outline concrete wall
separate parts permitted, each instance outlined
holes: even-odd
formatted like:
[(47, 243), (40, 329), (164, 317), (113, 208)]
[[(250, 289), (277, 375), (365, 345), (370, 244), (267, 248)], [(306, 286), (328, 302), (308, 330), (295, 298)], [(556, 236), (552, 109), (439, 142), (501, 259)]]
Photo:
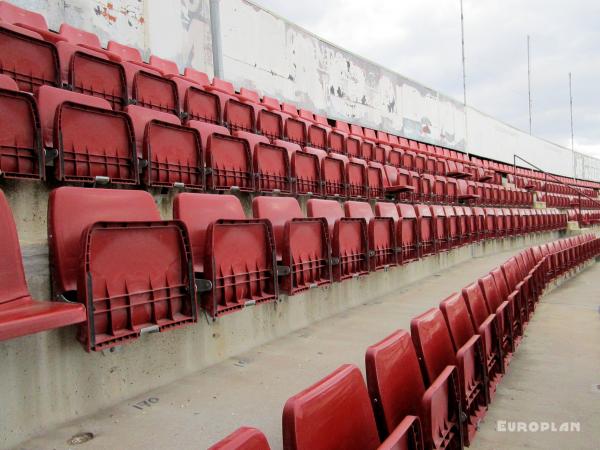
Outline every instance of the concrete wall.
[(45, 0), (13, 0), (16, 4), (45, 13), (51, 27), (55, 29), (64, 21), (97, 33), (105, 43), (110, 38), (139, 47), (147, 57), (151, 49), (154, 54), (177, 61), (181, 69), (188, 65), (214, 75), (211, 23), (218, 25), (221, 53), (215, 53), (223, 70), (222, 77), (231, 81), (237, 86), (247, 86), (333, 118), (337, 118), (512, 164), (515, 153), (545, 170), (560, 175), (573, 176), (573, 163), (575, 159), (577, 177), (600, 181), (600, 160), (578, 153), (574, 155), (569, 149), (529, 135), (414, 81), (323, 40), (298, 26), (246, 0), (217, 0), (219, 14), (211, 19), (210, 0)]

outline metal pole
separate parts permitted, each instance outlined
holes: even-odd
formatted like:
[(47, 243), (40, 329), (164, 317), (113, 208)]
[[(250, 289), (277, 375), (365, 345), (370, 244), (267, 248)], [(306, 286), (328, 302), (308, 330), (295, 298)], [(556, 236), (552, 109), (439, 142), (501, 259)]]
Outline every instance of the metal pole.
[(209, 4), (210, 10), (210, 19), (212, 43), (214, 75), (219, 78), (224, 78), (223, 69), (222, 44), (221, 34), (220, 13), (220, 0), (210, 0)]
[(569, 84), (570, 106), (570, 116), (571, 138), (571, 145), (573, 160), (573, 178), (576, 179), (576, 167), (574, 147), (574, 139), (573, 116), (573, 108), (572, 85), (572, 76), (570, 71), (569, 74)]
[(465, 58), (465, 54), (464, 31), (464, 27), (463, 4), (463, 0), (460, 0), (460, 7), (461, 29), (461, 36), (462, 56), (462, 60), (463, 82), (463, 102), (466, 106), (467, 103), (466, 90), (466, 79)]
[(528, 89), (529, 123), (529, 130), (530, 136), (532, 133), (532, 110), (531, 87), (531, 81), (530, 58), (530, 37), (531, 36), (527, 35), (527, 59), (528, 81)]

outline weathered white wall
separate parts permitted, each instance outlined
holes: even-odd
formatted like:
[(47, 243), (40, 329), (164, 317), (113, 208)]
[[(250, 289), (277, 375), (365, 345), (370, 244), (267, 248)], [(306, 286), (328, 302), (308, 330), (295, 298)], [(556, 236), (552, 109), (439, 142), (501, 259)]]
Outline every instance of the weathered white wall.
[[(246, 86), (331, 117), (358, 123), (427, 142), (445, 146), (512, 164), (515, 153), (550, 172), (573, 177), (573, 153), (568, 149), (529, 135), (429, 88), (327, 42), (292, 23), (245, 0), (219, 0), (219, 20), (221, 32), (223, 77), (233, 82), (237, 87)], [(213, 44), (211, 36), (210, 0), (46, 0), (12, 0), (18, 5), (45, 13), (52, 28), (57, 29), (62, 21), (96, 32), (105, 43), (110, 38), (142, 48), (147, 57), (150, 47), (154, 54), (177, 61), (181, 69), (188, 65), (213, 75)], [(600, 180), (600, 160), (576, 153), (576, 177)]]
[(462, 104), (387, 69), (324, 41), (303, 29), (244, 0), (221, 0), (220, 7), (224, 76), (238, 86), (250, 86), (268, 95), (278, 97), (333, 118), (339, 118), (425, 141), (460, 149), (465, 147), (464, 109)]

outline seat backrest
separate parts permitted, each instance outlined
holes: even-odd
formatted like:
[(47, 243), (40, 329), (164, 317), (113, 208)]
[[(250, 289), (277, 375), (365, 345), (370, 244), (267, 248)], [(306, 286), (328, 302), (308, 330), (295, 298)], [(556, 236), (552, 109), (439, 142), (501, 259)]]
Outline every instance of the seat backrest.
[(407, 415), (419, 415), (421, 402), (425, 389), (420, 367), (411, 337), (407, 331), (399, 330), (367, 349), (365, 357), (365, 365), (368, 388), (376, 419), (380, 429), (380, 435), (385, 436), (392, 432)]
[(0, 21), (11, 24), (23, 24), (43, 30), (48, 30), (47, 23), (43, 15), (38, 13), (21, 8), (7, 1), (0, 1)]
[(122, 61), (129, 61), (133, 62), (142, 63), (143, 61), (141, 53), (137, 48), (132, 47), (110, 40), (107, 46), (107, 50), (121, 57)]
[(282, 422), (283, 434), (283, 448), (288, 450), (319, 449), (374, 450), (378, 448), (380, 442), (366, 386), (359, 368), (353, 365), (343, 365), (325, 378), (290, 398), (284, 406)]
[(59, 30), (59, 34), (66, 39), (71, 43), (76, 44), (82, 44), (93, 47), (102, 48), (100, 40), (96, 34), (92, 33), (72, 26), (66, 23), (62, 23)]
[(458, 351), (475, 333), (464, 296), (459, 293), (454, 293), (441, 302), (439, 307), (442, 312), (454, 346), (454, 350)]
[(168, 60), (154, 55), (150, 55), (149, 64), (157, 69), (165, 75), (179, 75), (179, 69), (177, 65), (174, 61)]
[(276, 249), (279, 257), (283, 251), (284, 239), (284, 234), (285, 224), (289, 221), (295, 218), (302, 218), (303, 216), (300, 206), (295, 198), (291, 197), (286, 197), (258, 196), (253, 199), (252, 205), (253, 215), (256, 218), (267, 219), (272, 223), (276, 244)]
[(264, 434), (258, 429), (250, 427), (241, 427), (217, 443), (211, 446), (208, 450), (270, 450), (270, 447)]
[(161, 220), (160, 214), (152, 196), (148, 192), (135, 190), (99, 189), (93, 189), (74, 187), (60, 187), (50, 192), (48, 212), (49, 244), (54, 271), (53, 278), (56, 295), (77, 290), (77, 275), (80, 268), (82, 235), (87, 228), (97, 222), (107, 221), (113, 222), (150, 221)]
[(336, 200), (313, 199), (307, 201), (307, 217), (322, 217), (326, 219), (329, 227), (330, 233), (333, 232), (336, 221), (345, 216), (341, 206)]
[(493, 275), (489, 273), (478, 280), (478, 284), (483, 294), (489, 311), (495, 312), (505, 299), (502, 298), (500, 293), (498, 289)]
[[(377, 216), (382, 217), (388, 217), (392, 218), (397, 222), (400, 218), (399, 213), (396, 204), (387, 202), (377, 202), (375, 206), (375, 212)], [(413, 215), (414, 213), (414, 207), (413, 209)]]
[(147, 124), (152, 121), (159, 121), (181, 126), (181, 122), (175, 115), (152, 109), (142, 107), (135, 105), (128, 105), (126, 111), (131, 119), (136, 137), (136, 149), (139, 157), (140, 155), (141, 157), (144, 146)]
[(173, 203), (173, 215), (174, 219), (182, 220), (186, 225), (190, 236), (195, 272), (203, 272), (206, 243), (206, 233), (211, 223), (221, 219), (233, 219), (235, 220), (246, 219), (243, 208), (238, 198), (233, 195), (225, 195), (203, 194), (181, 193), (176, 196)]
[(203, 86), (210, 85), (210, 80), (207, 74), (190, 67), (186, 67), (184, 70), (184, 76), (188, 79), (193, 81)]
[(366, 202), (352, 201), (346, 201), (344, 204), (344, 208), (346, 216), (352, 218), (364, 218), (368, 222), (375, 217), (372, 209), (370, 204)]
[(462, 290), (462, 294), (466, 302), (474, 328), (477, 330), (485, 320), (489, 317), (490, 313), (480, 286), (476, 281), (468, 285)]
[(495, 282), (502, 301), (507, 300), (510, 292), (506, 279), (501, 267), (497, 267), (490, 272)]
[(21, 252), (16, 227), (10, 207), (2, 190), (0, 190), (0, 245), (2, 249), (0, 253), (0, 310), (2, 309), (2, 305), (11, 301), (26, 297), (30, 294), (29, 293), (24, 272)]
[(112, 110), (109, 102), (99, 97), (87, 95), (67, 90), (44, 85), (39, 88), (37, 95), (37, 100), (39, 111), (44, 145), (49, 148), (54, 146), (54, 132), (55, 120), (58, 106), (66, 102), (72, 102), (77, 104), (110, 110)]
[(442, 313), (439, 308), (432, 308), (411, 320), (411, 333), (416, 352), (419, 357), (425, 383), (428, 387), (448, 365), (456, 365), (456, 356), (450, 335)]
[(518, 271), (517, 260), (513, 257), (502, 264), (502, 270), (506, 278), (507, 284), (509, 290), (513, 290), (520, 281), (517, 271)]

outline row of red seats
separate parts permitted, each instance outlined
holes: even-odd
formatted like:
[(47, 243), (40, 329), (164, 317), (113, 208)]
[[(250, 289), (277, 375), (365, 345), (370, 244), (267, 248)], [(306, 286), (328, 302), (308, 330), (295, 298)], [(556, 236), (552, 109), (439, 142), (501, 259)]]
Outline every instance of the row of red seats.
[(581, 210), (570, 209), (568, 212), (568, 221), (578, 221), (581, 226), (586, 227), (600, 223), (600, 212), (596, 210)]
[[(554, 229), (564, 228), (566, 216), (553, 210), (540, 210), (456, 207), (440, 205), (377, 203), (374, 212), (367, 202), (348, 201), (343, 206), (335, 200), (312, 199), (307, 202), (308, 217), (304, 217), (297, 200), (291, 197), (256, 197), (253, 201), (253, 218), (247, 218), (239, 199), (232, 195), (182, 193), (176, 196), (173, 205), (173, 221), (162, 221), (153, 197), (145, 191), (94, 189), (63, 187), (51, 191), (48, 208), (48, 224), (54, 299), (87, 306), (88, 313), (80, 338), (87, 350), (98, 350), (121, 344), (149, 331), (160, 331), (195, 322), (197, 318), (195, 292), (199, 293), (203, 307), (213, 318), (251, 305), (277, 300), (280, 291), (290, 295), (308, 289), (400, 265), (422, 257), (480, 240)], [(0, 334), (5, 339), (39, 331), (32, 323), (17, 327), (9, 319), (4, 325), (13, 331)], [(8, 289), (9, 307), (27, 288), (21, 282), (16, 290)], [(17, 251), (7, 254), (7, 267), (21, 264)], [(7, 233), (7, 247), (18, 247), (16, 232)], [(2, 212), (9, 230), (10, 209), (3, 199)]]
[(226, 127), (193, 120), (184, 125), (173, 115), (133, 105), (127, 106), (123, 112), (115, 111), (102, 99), (47, 86), (40, 86), (35, 99), (18, 91), (11, 78), (0, 76), (0, 112), (6, 115), (2, 121), (4, 145), (0, 161), (0, 167), (5, 177), (44, 178), (45, 159), (54, 156), (54, 175), (57, 180), (76, 183), (94, 183), (137, 184), (141, 181), (145, 186), (182, 187), (193, 190), (238, 190), (361, 199), (395, 197), (402, 201), (423, 201), (451, 203), (467, 200), (480, 204), (527, 206), (532, 202), (527, 192), (496, 185), (417, 172), (343, 156), (281, 140), (269, 141), (266, 137), (241, 131), (233, 131), (233, 137)]
[[(343, 365), (328, 376), (289, 399), (282, 410), (283, 446), (284, 450), (383, 449), (460, 449), (472, 443), (478, 427), (495, 396), (497, 386), (504, 375), (533, 312), (546, 286), (550, 281), (600, 254), (600, 240), (591, 234), (561, 240), (524, 250), (480, 279), (442, 301), (438, 308), (433, 308), (411, 320), (411, 332), (399, 330), (367, 349), (365, 357), (366, 385), (358, 366)], [(270, 450), (265, 435), (255, 428), (243, 427), (213, 446), (209, 450)]]
[(538, 193), (536, 195), (538, 200), (546, 202), (546, 206), (550, 207), (569, 208), (574, 206), (578, 207), (594, 209), (600, 209), (600, 200), (594, 200), (589, 198), (583, 197), (554, 194)]
[(546, 181), (553, 183), (560, 185), (560, 183), (578, 188), (588, 189), (597, 192), (600, 187), (600, 183), (592, 181), (582, 180), (575, 180), (571, 177), (559, 176), (553, 176), (553, 178), (548, 181), (548, 178), (544, 172), (540, 172), (533, 169), (518, 167), (515, 168), (513, 165), (498, 163), (483, 160), (484, 166), (490, 165), (494, 167), (496, 170), (516, 178), (510, 182), (520, 183), (524, 183), (525, 185), (534, 184), (537, 186), (544, 186)]
[[(369, 161), (385, 163), (421, 173), (467, 178), (501, 184), (501, 166), (495, 174), (494, 164), (455, 151), (409, 140), (355, 125), (330, 121), (324, 117), (266, 96), (261, 99), (256, 91), (242, 88), (238, 94), (230, 83), (216, 78), (211, 82), (205, 74), (188, 67), (182, 75), (175, 63), (154, 56), (150, 57), (149, 63), (144, 63), (138, 50), (112, 41), (103, 49), (97, 35), (63, 24), (58, 33), (49, 32), (44, 16), (16, 7), (7, 2), (0, 2), (0, 38), (9, 50), (1, 55), (1, 72), (14, 78), (22, 90), (36, 93), (41, 85), (65, 86), (76, 92), (102, 98), (107, 101), (115, 112), (126, 109), (130, 103), (161, 111), (178, 115), (185, 121), (203, 121), (227, 125), (232, 132), (242, 130), (259, 133), (273, 142), (277, 139), (343, 154), (364, 164)], [(177, 162), (163, 161), (156, 170), (163, 173), (167, 186), (173, 178), (175, 183), (183, 184), (190, 178), (195, 182), (197, 168), (181, 167), (180, 159), (198, 157), (180, 151), (168, 156)], [(23, 153), (22, 146), (9, 145), (3, 152), (5, 159), (18, 160), (11, 165), (27, 166), (35, 163), (36, 155), (26, 151), (27, 155), (19, 157), (16, 153)], [(108, 166), (120, 165), (119, 159), (124, 155), (113, 155), (104, 164)], [(178, 119), (155, 115), (153, 119), (178, 124)], [(84, 160), (91, 156), (98, 165), (103, 159), (97, 155), (85, 155)], [(240, 173), (242, 179), (247, 173)]]

